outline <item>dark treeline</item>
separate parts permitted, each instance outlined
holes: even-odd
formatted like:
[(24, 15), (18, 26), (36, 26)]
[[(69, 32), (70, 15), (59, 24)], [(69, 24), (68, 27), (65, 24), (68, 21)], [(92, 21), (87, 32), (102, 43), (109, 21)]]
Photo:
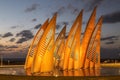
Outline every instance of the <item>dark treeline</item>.
[(4, 58), (3, 60), (2, 58), (2, 62), (0, 59), (0, 63), (3, 65), (23, 65), (25, 62), (25, 58)]
[[(24, 65), (25, 63), (25, 58), (4, 58), (3, 60), (2, 58), (2, 62), (0, 58), (0, 65)], [(119, 63), (120, 61), (120, 59), (101, 59), (101, 61), (100, 59), (101, 63)]]

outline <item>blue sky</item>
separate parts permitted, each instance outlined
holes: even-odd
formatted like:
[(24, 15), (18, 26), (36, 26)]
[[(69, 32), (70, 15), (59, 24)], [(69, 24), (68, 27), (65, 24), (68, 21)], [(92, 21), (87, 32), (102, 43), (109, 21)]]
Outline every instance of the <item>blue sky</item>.
[(78, 14), (81, 10), (82, 9), (84, 9), (83, 20), (83, 25), (82, 32), (84, 32), (85, 27), (93, 9), (97, 4), (97, 10), (96, 23), (100, 16), (103, 16), (104, 17), (102, 29), (101, 48), (101, 54), (102, 58), (118, 58), (120, 54), (120, 25), (120, 4), (119, 6), (120, 0), (0, 0), (0, 54), (4, 55), (4, 57), (25, 57), (27, 53), (28, 47), (34, 35), (38, 29), (37, 25), (40, 25), (44, 23), (44, 22), (47, 18), (51, 18), (55, 12), (58, 12), (57, 23), (58, 27), (57, 25), (56, 33), (57, 33), (61, 30), (65, 23), (66, 25), (67, 23), (67, 32), (68, 32), (73, 22)]

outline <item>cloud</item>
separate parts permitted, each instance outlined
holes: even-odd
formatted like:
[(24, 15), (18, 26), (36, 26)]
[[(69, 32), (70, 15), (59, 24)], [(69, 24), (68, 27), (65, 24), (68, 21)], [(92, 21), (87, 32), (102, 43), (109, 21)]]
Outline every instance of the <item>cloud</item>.
[[(66, 5), (68, 6), (62, 6), (59, 8), (58, 9), (56, 12), (52, 13), (53, 15), (57, 12), (59, 16), (60, 16), (68, 10), (73, 14), (75, 14), (75, 15), (79, 13), (79, 8), (76, 7), (71, 4)], [(75, 2), (77, 2), (76, 0)]]
[(68, 24), (69, 26), (69, 22), (64, 22), (66, 21), (62, 22), (62, 24), (67, 26)]
[(119, 38), (119, 36), (109, 36), (107, 37), (101, 38), (101, 41), (110, 40), (118, 40)]
[(28, 47), (27, 49), (26, 46), (22, 49), (16, 50), (15, 51), (13, 47), (13, 49), (5, 50), (4, 51), (0, 49), (0, 53), (1, 51), (0, 55), (1, 53), (4, 58), (25, 58), (28, 51)]
[(76, 7), (73, 11), (74, 14), (79, 13), (78, 7), (77, 9)]
[(72, 11), (73, 14), (78, 14), (79, 13), (79, 9), (75, 7), (71, 4), (70, 3), (67, 7), (68, 9)]
[(104, 59), (102, 58), (107, 59), (113, 59), (111, 58), (115, 59), (120, 57), (119, 55), (120, 49), (114, 48), (101, 48), (101, 58)]
[(22, 43), (30, 39), (25, 38), (21, 38), (15, 43)]
[(86, 0), (85, 11), (88, 11), (86, 12), (93, 10), (95, 6), (99, 6), (104, 0)]
[(51, 14), (53, 15), (57, 13), (59, 17), (60, 16), (65, 12), (65, 7), (63, 6), (59, 8), (57, 8), (59, 9)]
[(9, 28), (14, 29), (18, 27), (23, 27), (19, 25), (14, 25), (16, 26), (12, 26)]
[(21, 31), (21, 32), (16, 34), (17, 38), (19, 36), (26, 38), (30, 38), (29, 39), (33, 38), (33, 35), (31, 31), (29, 30), (25, 30)]
[(61, 7), (57, 10), (58, 15), (60, 15), (64, 13), (65, 11), (65, 7), (63, 6)]
[(5, 33), (2, 37), (3, 37), (3, 38), (12, 36), (14, 35), (10, 32)]
[(17, 28), (17, 26), (13, 26), (11, 27), (12, 29)]
[(110, 42), (106, 42), (105, 44), (114, 44), (116, 42), (112, 41), (108, 41)]
[(8, 41), (13, 42), (15, 41), (15, 38), (12, 38)]
[(7, 48), (18, 48), (18, 46), (14, 45), (10, 46), (7, 46)]
[(33, 21), (31, 22), (34, 22), (38, 20), (35, 18), (31, 20)]
[(0, 50), (1, 52), (6, 51), (6, 52), (9, 51), (15, 51), (12, 49), (17, 48), (19, 47), (17, 45), (13, 45), (7, 46), (9, 45), (4, 45), (0, 44)]
[(35, 26), (34, 29), (37, 29), (41, 27), (41, 24), (39, 24)]
[(25, 58), (28, 50), (27, 46), (22, 47), (24, 46), (22, 46), (20, 47), (16, 45), (9, 45), (11, 46), (6, 45), (8, 46), (0, 44), (0, 55), (1, 53), (3, 57), (6, 58), (19, 58), (24, 57)]
[(30, 12), (34, 11), (38, 8), (39, 4), (32, 4), (30, 7), (26, 8), (25, 12)]
[(58, 30), (65, 25), (67, 25), (65, 26), (69, 25), (69, 22), (63, 21), (64, 22), (59, 22), (56, 26), (57, 31)]
[(3, 48), (4, 46), (0, 44), (0, 48)]
[(110, 44), (114, 44), (118, 39), (119, 41), (119, 36), (109, 36), (107, 37), (101, 38), (101, 41), (105, 41), (105, 44), (109, 45)]
[(28, 40), (32, 39), (34, 37), (32, 32), (29, 30), (25, 30), (21, 31), (21, 32), (16, 34), (16, 37), (22, 37), (15, 43), (21, 43)]
[(57, 31), (60, 27), (61, 27), (58, 23), (56, 26)]
[(59, 15), (63, 13), (65, 11), (65, 7), (63, 6), (59, 8), (57, 12), (58, 12)]
[(113, 23), (120, 22), (120, 11), (112, 13), (111, 14), (103, 15), (103, 23)]

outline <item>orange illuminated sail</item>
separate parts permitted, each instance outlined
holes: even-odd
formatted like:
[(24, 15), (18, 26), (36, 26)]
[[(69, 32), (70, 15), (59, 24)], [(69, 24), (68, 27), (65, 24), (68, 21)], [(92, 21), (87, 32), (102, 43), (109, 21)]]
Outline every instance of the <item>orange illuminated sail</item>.
[(69, 58), (71, 49), (72, 43), (74, 39), (74, 36), (77, 28), (80, 24), (81, 17), (83, 10), (82, 10), (76, 19), (73, 25), (72, 24), (72, 28), (71, 28), (69, 33), (68, 36), (67, 40), (66, 41), (65, 47), (65, 51), (64, 54), (65, 52), (64, 59), (63, 70), (68, 69)]
[(64, 52), (65, 46), (65, 40), (62, 40), (58, 54), (60, 54), (60, 60), (58, 66), (60, 70), (63, 70), (64, 56)]
[(82, 41), (80, 48), (80, 62), (81, 60), (80, 64), (80, 68), (83, 68), (85, 64), (84, 65), (86, 56), (88, 46), (90, 41), (90, 39), (92, 35), (92, 33), (94, 29), (95, 23), (96, 9), (96, 7), (93, 11), (93, 12), (90, 18), (86, 27), (86, 28)]
[[(52, 68), (52, 66), (48, 66), (46, 64), (44, 64), (45, 61), (43, 61), (43, 58), (46, 57), (46, 54), (48, 54), (48, 57), (50, 55), (50, 58), (48, 58), (48, 59), (46, 58), (47, 60), (46, 62), (49, 62), (49, 61), (51, 62), (52, 59), (53, 58), (52, 56), (51, 53), (49, 53), (50, 50), (49, 49), (51, 49), (52, 46), (53, 46), (53, 43), (54, 43), (54, 36), (55, 36), (56, 17), (57, 17), (57, 14), (54, 15), (53, 18), (50, 21), (40, 41), (39, 41), (39, 43), (38, 43), (38, 48), (35, 57), (34, 57), (34, 62), (33, 62), (32, 70), (31, 71), (32, 73), (41, 72), (41, 70), (46, 72), (47, 69), (50, 70), (50, 68)], [(42, 70), (41, 66), (43, 67), (43, 65), (46, 65), (46, 70)], [(48, 65), (51, 65), (52, 63), (50, 63), (50, 64), (48, 63)], [(43, 65), (40, 64), (42, 63)], [(43, 57), (43, 56), (45, 56)], [(50, 59), (50, 60), (49, 59)], [(48, 69), (49, 68), (49, 69)]]
[(96, 38), (95, 42), (96, 40), (97, 43), (96, 48), (96, 52), (94, 60), (95, 64), (95, 68), (99, 68), (100, 66), (100, 43), (101, 33), (101, 29), (102, 25), (103, 17), (101, 17), (100, 20), (99, 26)]
[(79, 54), (80, 50), (80, 37), (81, 33), (82, 19), (82, 14), (83, 10), (80, 14), (80, 17), (78, 25), (77, 24), (77, 29), (74, 36), (74, 40), (73, 40), (70, 52), (69, 60), (68, 67), (69, 71), (71, 69), (79, 69), (80, 59), (79, 61), (80, 57), (79, 59), (80, 52)]
[[(53, 71), (54, 64), (53, 64), (55, 62), (53, 61), (54, 50), (58, 50), (61, 43), (62, 39), (64, 39), (64, 36), (65, 36), (65, 30), (66, 30), (66, 26), (63, 28), (63, 30), (60, 32), (60, 34), (58, 35), (58, 38), (56, 39), (56, 42), (54, 42), (54, 44), (52, 45), (51, 49), (47, 53), (45, 53), (44, 57), (43, 57), (42, 64), (41, 64), (41, 72), (50, 72), (50, 71)], [(49, 58), (51, 58), (49, 59)], [(54, 35), (55, 36), (55, 35)], [(50, 59), (51, 59), (51, 60)], [(49, 61), (48, 61), (49, 60)], [(50, 63), (51, 63), (51, 64)], [(44, 64), (44, 65), (43, 65)], [(50, 64), (50, 65), (49, 65)]]
[[(96, 31), (95, 37), (93, 43), (94, 41), (93, 45), (91, 57), (90, 62), (90, 68), (96, 67), (95, 68), (100, 67), (100, 31), (101, 33), (100, 29), (101, 31), (102, 22), (103, 18), (101, 17), (98, 22), (97, 26), (98, 28), (97, 29), (97, 33)], [(96, 66), (96, 65), (97, 65), (98, 66)]]
[[(99, 38), (96, 36), (98, 36), (99, 28), (101, 27), (102, 23), (102, 17), (101, 17), (96, 25), (96, 27), (95, 27), (93, 32), (91, 38), (87, 52), (85, 64), (84, 68), (85, 67), (86, 68), (90, 67), (91, 68), (95, 67), (94, 64), (95, 64), (93, 60), (95, 59), (96, 51), (96, 39), (98, 42)], [(99, 44), (98, 46), (100, 46)]]
[(81, 34), (82, 20), (82, 14), (81, 17), (80, 23), (77, 29), (74, 40), (75, 46), (73, 53), (74, 51), (74, 69), (79, 69), (80, 67), (80, 40)]
[[(41, 65), (40, 72), (52, 72), (54, 67), (53, 61), (53, 57), (52, 48), (54, 44), (54, 37), (52, 37), (52, 38), (49, 43), (46, 50), (44, 55), (43, 56), (41, 61)], [(52, 35), (54, 36), (56, 35)]]
[(31, 45), (30, 46), (26, 59), (24, 68), (27, 69), (27, 68), (31, 68), (33, 61), (33, 59), (37, 45), (39, 41), (41, 38), (41, 37), (43, 34), (48, 24), (49, 19), (48, 18), (45, 22), (40, 28), (34, 37)]
[(65, 25), (59, 34), (55, 42), (55, 45), (52, 47), (54, 47), (53, 51), (55, 60), (55, 66), (59, 66), (59, 63), (58, 63), (60, 60), (60, 55), (62, 54), (63, 48), (63, 44), (65, 41), (65, 35), (66, 29), (66, 25)]
[[(92, 67), (99, 68), (100, 66), (100, 36), (102, 23), (102, 17), (101, 17), (98, 22), (97, 26), (98, 26), (97, 32), (94, 40), (93, 47), (92, 52), (93, 50), (93, 52), (91, 56), (90, 64), (90, 68), (94, 68)], [(96, 65), (97, 65), (97, 66), (96, 67)]]

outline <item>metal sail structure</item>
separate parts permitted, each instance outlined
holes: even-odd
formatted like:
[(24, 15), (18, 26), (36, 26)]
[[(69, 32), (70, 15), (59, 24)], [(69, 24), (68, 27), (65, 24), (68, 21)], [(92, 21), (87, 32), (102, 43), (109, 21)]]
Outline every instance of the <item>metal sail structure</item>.
[(81, 18), (80, 23), (78, 27), (75, 35), (74, 40), (75, 45), (73, 53), (74, 53), (74, 59), (73, 57), (74, 61), (74, 69), (79, 69), (80, 67), (79, 63), (80, 65), (80, 40), (81, 36), (82, 24), (82, 15), (81, 13)]
[(59, 58), (58, 67), (61, 71), (63, 67), (64, 55), (64, 50), (65, 46), (64, 48), (65, 44), (65, 40), (62, 40), (62, 41), (60, 45), (60, 49), (59, 47), (58, 55), (61, 56)]
[(91, 68), (95, 67), (95, 59), (99, 57), (97, 56), (96, 55), (96, 48), (98, 41), (97, 42), (98, 36), (97, 38), (98, 34), (98, 30), (97, 33), (92, 46), (91, 49), (91, 53), (90, 57), (89, 66)]
[[(98, 25), (98, 29), (94, 40), (92, 52), (91, 57), (90, 64), (90, 68), (94, 68), (92, 67), (97, 68), (101, 67), (100, 66), (100, 32), (102, 24), (102, 19), (104, 18), (101, 17), (98, 22), (97, 27)], [(98, 61), (98, 59), (99, 59), (99, 60)], [(98, 66), (95, 66), (96, 65)]]
[[(45, 55), (43, 56), (42, 64), (41, 64), (41, 72), (50, 72), (51, 71), (52, 72), (54, 70), (54, 65), (56, 60), (56, 58), (55, 61), (54, 60), (53, 58), (55, 54), (59, 54), (55, 52), (58, 52), (60, 45), (63, 39), (64, 40), (64, 37), (65, 37), (66, 26), (64, 27), (58, 36), (55, 42), (54, 42), (54, 44), (51, 46), (51, 48), (49, 49), (49, 51), (47, 51), (47, 53), (45, 53)], [(56, 55), (59, 56), (59, 55)], [(50, 54), (48, 55), (48, 54)], [(49, 59), (49, 58), (51, 58)], [(49, 62), (47, 63), (47, 62)], [(53, 43), (53, 42), (52, 43)], [(50, 60), (51, 59), (51, 60)], [(48, 60), (49, 60), (49, 61)], [(45, 65), (46, 64), (46, 65)], [(49, 65), (50, 64), (50, 65)]]
[[(50, 70), (51, 72), (52, 64), (51, 62), (53, 61), (51, 61), (53, 57), (49, 52), (49, 51), (53, 45), (54, 44), (55, 32), (56, 22), (57, 14), (58, 13), (54, 14), (53, 18), (51, 19), (42, 37), (38, 44), (38, 46), (36, 54), (33, 61), (33, 65), (31, 71), (33, 73), (42, 72), (40, 71), (44, 72), (45, 71), (45, 73), (47, 69), (49, 73)], [(44, 68), (40, 68), (44, 66), (46, 70), (42, 69)], [(48, 62), (48, 64), (44, 63), (47, 62)], [(47, 56), (51, 56), (49, 57), (47, 57)], [(46, 57), (46, 55), (47, 53), (47, 55)], [(46, 58), (45, 60), (45, 56)], [(42, 62), (42, 66), (41, 64)], [(50, 66), (47, 66), (48, 65)]]
[(96, 6), (92, 13), (87, 24), (83, 37), (80, 48), (80, 62), (81, 60), (80, 64), (80, 68), (84, 68), (84, 65), (87, 51), (90, 40), (90, 39), (92, 35), (93, 29), (94, 31), (95, 23), (96, 10)]
[(95, 42), (96, 40), (97, 43), (96, 50), (95, 59), (94, 57), (95, 68), (100, 68), (100, 42), (101, 34), (101, 30), (103, 18), (102, 16), (99, 21), (100, 23), (99, 24), (99, 28), (97, 34)]
[[(96, 51), (96, 40), (97, 42), (100, 38), (97, 37), (98, 35), (99, 30), (102, 25), (102, 16), (98, 21), (98, 22), (94, 28), (90, 41), (87, 51), (87, 54), (86, 55), (84, 68), (90, 68), (88, 67), (92, 68), (96, 66), (94, 66), (94, 61), (96, 58), (95, 59)], [(100, 46), (99, 44), (98, 46)], [(97, 56), (96, 55), (96, 57), (97, 57)]]
[(67, 40), (66, 41), (65, 48), (64, 52), (65, 50), (64, 55), (64, 59), (63, 70), (67, 70), (68, 68), (69, 58), (71, 49), (72, 43), (74, 39), (74, 37), (76, 30), (80, 23), (81, 17), (83, 10), (82, 10), (77, 17), (71, 28), (69, 33), (68, 36)]
[(68, 70), (73, 69), (79, 69), (80, 57), (80, 39), (81, 31), (82, 23), (82, 19), (83, 9), (80, 14), (80, 16), (79, 23), (78, 23), (76, 31), (75, 30), (74, 40), (73, 40), (70, 52), (69, 60), (68, 65)]
[[(50, 21), (46, 20), (46, 21), (39, 30), (35, 36), (28, 52), (28, 54), (26, 58), (25, 69), (30, 68), (31, 72), (30, 73), (40, 73), (56, 71), (56, 69), (67, 70), (75, 69), (88, 68), (99, 68), (100, 66), (100, 39), (101, 35), (102, 17), (100, 17), (96, 25), (95, 24), (96, 11), (96, 7), (95, 7), (90, 17), (85, 30), (83, 37), (82, 37), (81, 36), (82, 18), (83, 14), (83, 10), (81, 10), (81, 11), (77, 17), (70, 30), (67, 39), (65, 35), (66, 31), (66, 24), (63, 28), (57, 37), (56, 41), (55, 38), (55, 33), (56, 23), (57, 13), (54, 15)], [(79, 71), (81, 72), (76, 71), (74, 72), (76, 76), (77, 75), (82, 75), (84, 74), (82, 70)], [(94, 73), (95, 72), (90, 73), (88, 72), (90, 71), (86, 70), (84, 71), (86, 75), (93, 75)], [(70, 75), (74, 75), (72, 71), (68, 71), (69, 76)], [(63, 75), (65, 73), (67, 73), (63, 71)], [(82, 39), (81, 41), (81, 37)]]
[(60, 53), (61, 53), (60, 56), (60, 61), (58, 65), (59, 69), (62, 70), (63, 70), (64, 58), (64, 56), (65, 52), (64, 54), (65, 46), (65, 38), (61, 43), (58, 55)]
[(34, 37), (29, 49), (28, 52), (25, 63), (24, 68), (26, 69), (30, 69), (32, 65), (33, 61), (34, 54), (35, 54), (38, 43), (42, 36), (48, 24), (49, 19), (48, 18), (40, 28)]
[(54, 61), (55, 67), (58, 67), (59, 65), (60, 59), (62, 54), (63, 48), (62, 50), (63, 46), (63, 43), (65, 43), (65, 37), (66, 29), (66, 25), (65, 25), (59, 34), (57, 38), (53, 47), (54, 48), (53, 51), (54, 57)]

